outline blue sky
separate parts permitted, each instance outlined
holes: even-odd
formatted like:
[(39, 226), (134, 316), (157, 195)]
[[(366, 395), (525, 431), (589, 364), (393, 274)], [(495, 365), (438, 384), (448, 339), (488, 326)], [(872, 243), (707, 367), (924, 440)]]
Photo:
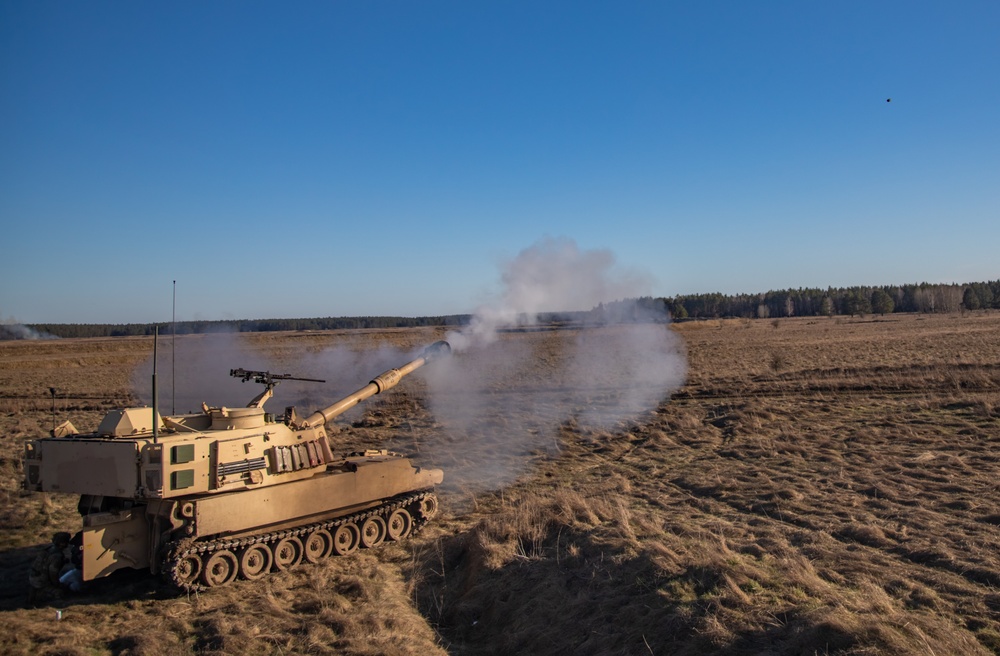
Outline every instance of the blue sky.
[(498, 263), (547, 237), (573, 239), (582, 250), (608, 249), (620, 266), (651, 275), (653, 295), (754, 292), (792, 287), (988, 280), (1000, 277), (1000, 8), (997, 2), (335, 2), (63, 2), (7, 0), (0, 4), (0, 218), (6, 245), (0, 258), (0, 319), (24, 322), (144, 322), (170, 320), (172, 280), (178, 285), (177, 319), (469, 313), (498, 289)]

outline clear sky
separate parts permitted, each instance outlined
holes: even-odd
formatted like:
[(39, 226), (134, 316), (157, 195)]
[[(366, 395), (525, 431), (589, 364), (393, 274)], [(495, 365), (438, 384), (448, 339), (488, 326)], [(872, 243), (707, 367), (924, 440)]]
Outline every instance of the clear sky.
[(27, 322), (144, 322), (170, 320), (172, 280), (178, 280), (177, 319), (470, 313), (498, 287), (498, 264), (545, 238), (572, 239), (584, 251), (608, 249), (621, 267), (648, 273), (654, 295), (918, 282), (969, 282), (1000, 278), (1000, 3), (993, 0), (940, 1), (458, 2), (176, 2), (3, 0), (0, 11), (0, 320)]

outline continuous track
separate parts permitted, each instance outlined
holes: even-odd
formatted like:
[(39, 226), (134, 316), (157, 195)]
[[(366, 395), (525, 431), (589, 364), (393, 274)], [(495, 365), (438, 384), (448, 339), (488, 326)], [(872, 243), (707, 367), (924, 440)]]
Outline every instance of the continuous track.
[(438, 502), (433, 492), (426, 490), (397, 496), (374, 508), (326, 521), (311, 523), (288, 529), (242, 537), (200, 541), (191, 539), (172, 542), (167, 545), (161, 570), (168, 581), (185, 591), (194, 591), (228, 584), (236, 578), (255, 580), (274, 570), (281, 571), (296, 566), (303, 560), (317, 562), (333, 554), (346, 555), (361, 547), (374, 548), (386, 541), (400, 541), (418, 532), (437, 512)]

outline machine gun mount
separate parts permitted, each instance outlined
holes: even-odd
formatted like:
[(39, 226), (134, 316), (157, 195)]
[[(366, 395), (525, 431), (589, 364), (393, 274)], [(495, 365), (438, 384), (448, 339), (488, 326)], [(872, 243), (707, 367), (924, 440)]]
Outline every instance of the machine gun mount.
[(265, 384), (265, 390), (248, 404), (247, 407), (263, 407), (263, 405), (273, 394), (273, 389), (281, 380), (296, 380), (301, 381), (325, 383), (325, 380), (292, 376), (291, 374), (273, 374), (268, 371), (248, 370), (242, 368), (230, 369), (230, 376), (238, 378), (241, 378), (242, 382), (246, 382), (252, 379), (255, 383)]

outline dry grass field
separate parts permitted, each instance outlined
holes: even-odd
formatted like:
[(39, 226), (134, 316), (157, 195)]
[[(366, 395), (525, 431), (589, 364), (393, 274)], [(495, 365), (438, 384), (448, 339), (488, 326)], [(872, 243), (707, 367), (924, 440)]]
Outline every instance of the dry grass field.
[[(471, 422), (460, 429), (435, 414), (429, 379), (416, 375), (347, 417), (337, 438), (339, 451), (364, 446), (391, 448), (446, 471), (440, 517), (407, 542), (197, 594), (179, 595), (146, 573), (120, 573), (41, 608), (25, 606), (25, 578), (32, 559), (54, 530), (76, 530), (75, 499), (19, 491), (22, 443), (52, 427), (50, 386), (57, 387), (56, 416), (92, 430), (108, 408), (136, 402), (133, 371), (150, 356), (151, 339), (106, 339), (0, 343), (0, 619), (0, 652), (16, 654), (445, 654), (1000, 654), (1000, 314), (691, 322), (671, 326), (688, 358), (686, 384), (649, 411), (598, 427), (577, 420), (582, 410), (623, 404), (638, 381), (623, 380), (574, 395), (561, 376), (566, 341), (580, 337), (575, 330), (504, 333), (500, 343), (531, 355), (531, 366), (496, 377)], [(273, 363), (300, 362), (304, 352), (322, 360), (333, 346), (359, 352), (381, 346), (404, 350), (443, 337), (443, 331), (257, 334), (234, 337), (240, 349)], [(340, 371), (326, 375), (357, 387), (379, 371)], [(593, 350), (614, 337), (612, 328), (586, 337)], [(476, 368), (478, 355), (462, 353), (449, 366)], [(180, 337), (178, 351), (204, 336)], [(460, 389), (444, 402), (465, 405)]]

